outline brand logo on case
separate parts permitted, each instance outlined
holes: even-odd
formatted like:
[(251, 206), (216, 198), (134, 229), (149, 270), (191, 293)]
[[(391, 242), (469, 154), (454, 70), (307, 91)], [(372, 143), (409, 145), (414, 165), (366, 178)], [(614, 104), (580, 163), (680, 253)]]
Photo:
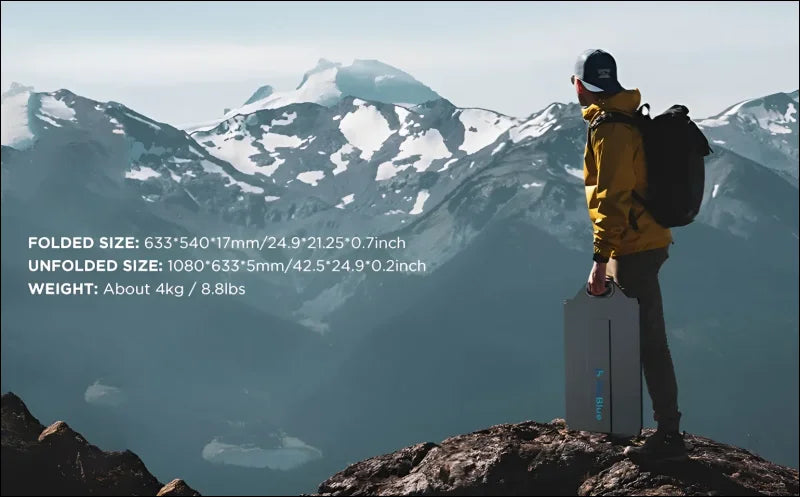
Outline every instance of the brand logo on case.
[(603, 380), (602, 378), (605, 372), (604, 370), (599, 368), (595, 370), (595, 418), (598, 422), (603, 420), (603, 408), (604, 404), (603, 387)]

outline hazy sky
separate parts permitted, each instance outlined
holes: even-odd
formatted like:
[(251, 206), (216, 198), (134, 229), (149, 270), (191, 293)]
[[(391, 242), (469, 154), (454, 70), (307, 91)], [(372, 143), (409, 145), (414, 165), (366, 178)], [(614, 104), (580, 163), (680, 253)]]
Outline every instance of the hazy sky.
[(277, 90), (293, 89), (320, 57), (347, 63), (355, 59), (377, 59), (406, 71), (457, 105), (482, 107), (523, 117), (556, 101), (575, 101), (569, 80), (576, 56), (586, 48), (604, 48), (616, 57), (622, 86), (639, 88), (657, 113), (674, 103), (685, 103), (695, 117), (705, 117), (743, 99), (798, 89), (798, 2), (485, 2), (90, 2), (61, 2), (2, 2), (0, 37), (2, 41), (2, 90), (15, 80), (45, 92), (63, 88), (96, 100), (115, 100), (157, 120), (179, 125), (220, 116), (224, 108), (241, 105), (259, 85), (270, 84)]

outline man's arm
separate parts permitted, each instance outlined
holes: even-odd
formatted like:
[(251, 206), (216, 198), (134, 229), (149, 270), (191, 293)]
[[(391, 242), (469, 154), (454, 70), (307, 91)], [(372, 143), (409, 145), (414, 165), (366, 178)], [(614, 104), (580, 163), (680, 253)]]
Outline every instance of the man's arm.
[(617, 123), (607, 123), (599, 126), (594, 132), (592, 143), (597, 170), (597, 186), (596, 191), (597, 205), (593, 212), (594, 224), (594, 253), (606, 260), (619, 247), (624, 232), (628, 226), (628, 214), (633, 202), (631, 193), (634, 188), (636, 179), (633, 169), (633, 159), (634, 155), (632, 130), (625, 125)]

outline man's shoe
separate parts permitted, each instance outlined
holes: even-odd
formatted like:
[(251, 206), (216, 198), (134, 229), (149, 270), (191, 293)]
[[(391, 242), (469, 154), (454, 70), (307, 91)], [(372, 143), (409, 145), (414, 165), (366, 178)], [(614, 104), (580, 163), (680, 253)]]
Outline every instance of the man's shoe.
[(667, 432), (658, 430), (647, 439), (643, 445), (639, 446), (629, 446), (625, 448), (623, 453), (631, 459), (634, 460), (638, 459), (656, 462), (661, 461), (684, 461), (688, 459), (687, 448), (683, 440), (683, 436), (678, 432)]

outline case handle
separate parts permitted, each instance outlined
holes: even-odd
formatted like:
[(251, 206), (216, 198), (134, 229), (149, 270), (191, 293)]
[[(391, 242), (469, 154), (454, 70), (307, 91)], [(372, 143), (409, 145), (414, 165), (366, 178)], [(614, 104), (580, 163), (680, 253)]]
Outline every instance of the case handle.
[(612, 279), (607, 279), (605, 283), (606, 288), (605, 292), (599, 295), (595, 295), (590, 292), (588, 282), (587, 283), (585, 289), (588, 296), (595, 298), (603, 298), (610, 297), (614, 292), (614, 288), (615, 286)]

